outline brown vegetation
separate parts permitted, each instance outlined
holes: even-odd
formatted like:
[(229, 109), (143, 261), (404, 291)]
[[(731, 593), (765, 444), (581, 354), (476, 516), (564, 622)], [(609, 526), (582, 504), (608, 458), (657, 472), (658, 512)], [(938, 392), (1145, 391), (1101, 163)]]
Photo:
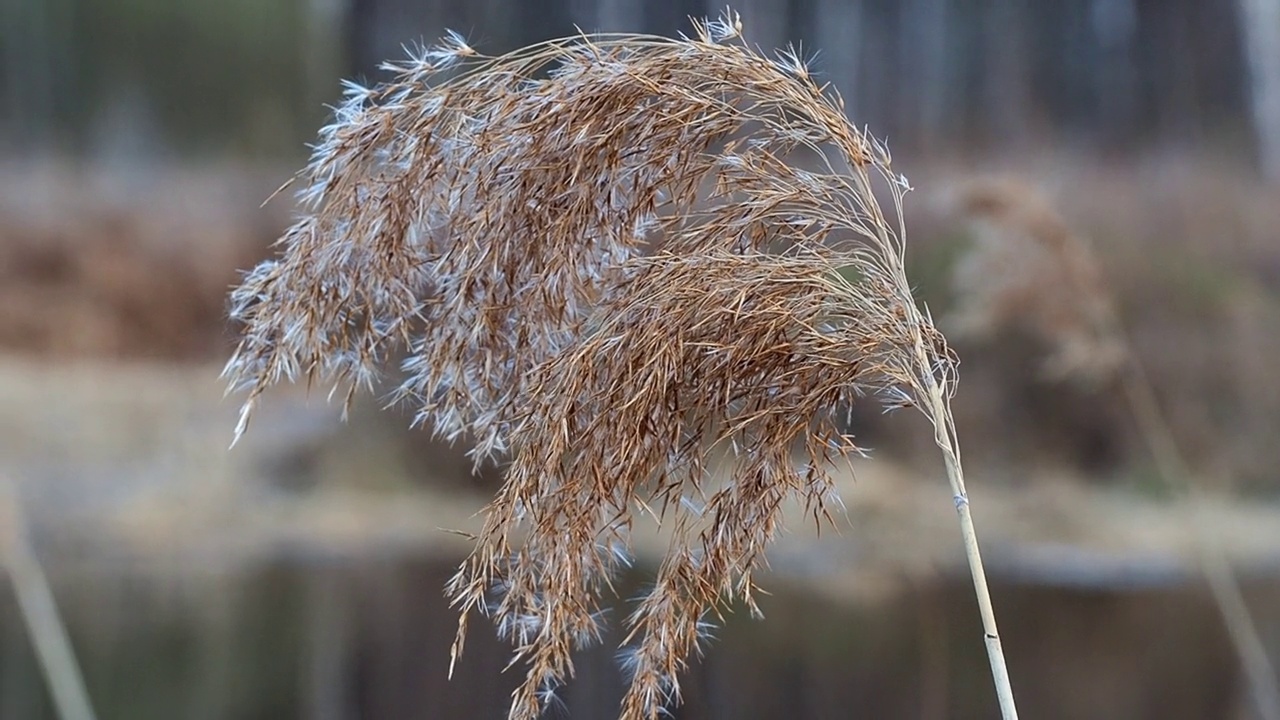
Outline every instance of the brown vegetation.
[(1202, 488), (1193, 469), (1189, 467), (1162, 409), (1145, 367), (1134, 353), (1094, 254), (1085, 240), (1071, 232), (1045, 199), (1022, 182), (971, 182), (960, 191), (959, 211), (978, 227), (974, 246), (956, 267), (955, 276), (959, 300), (956, 325), (989, 333), (1018, 320), (1025, 323), (1053, 348), (1048, 365), (1053, 377), (1082, 376), (1093, 384), (1114, 380), (1126, 402), (1163, 482), (1183, 501), (1206, 579), (1250, 681), (1255, 706), (1262, 717), (1280, 720), (1280, 686), (1235, 574), (1195, 501)]
[(1055, 379), (1081, 375), (1096, 383), (1107, 381), (1125, 360), (1125, 349), (1116, 334), (1113, 301), (1096, 259), (1085, 239), (1075, 235), (1048, 202), (1025, 183), (1006, 178), (971, 182), (958, 189), (956, 201), (958, 212), (976, 227), (971, 249), (962, 256), (954, 271), (957, 304), (946, 326), (959, 336), (989, 337), (1013, 325), (1033, 332), (1052, 348), (1045, 363), (1046, 374)]
[[(913, 297), (905, 274), (901, 211), (907, 180), (892, 171), (887, 152), (845, 119), (842, 101), (817, 84), (797, 52), (764, 58), (741, 42), (737, 15), (727, 14), (680, 41), (641, 36), (574, 37), (486, 59), (456, 34), (389, 67), (397, 79), (373, 89), (352, 85), (299, 181), (299, 197), (310, 211), (284, 234), (280, 256), (259, 265), (232, 295), (232, 317), (244, 325), (242, 341), (226, 368), (233, 387), (248, 392), (238, 436), (266, 388), (286, 379), (372, 389), (396, 354), (407, 348), (400, 394), (436, 434), (468, 441), (477, 459), (513, 458), (474, 551), (448, 587), (462, 614), (455, 655), (461, 652), (470, 611), (490, 614), (528, 668), (510, 710), (513, 718), (538, 718), (574, 671), (572, 652), (599, 641), (601, 597), (627, 560), (633, 523), (646, 515), (660, 520), (672, 539), (654, 586), (634, 607), (623, 657), (632, 682), (621, 706), (625, 719), (655, 718), (680, 697), (679, 679), (713, 615), (738, 600), (755, 610), (753, 574), (780, 525), (784, 500), (797, 495), (820, 522), (832, 495), (829, 461), (861, 451), (838, 425), (837, 414), (868, 396), (889, 407), (917, 407), (930, 422), (946, 466), (982, 613), (984, 634), (1005, 718), (1016, 716), (972, 524), (950, 409), (955, 359)], [(882, 211), (877, 190), (892, 199), (890, 212)]]
[[(245, 213), (243, 199), (215, 191), (220, 184), (255, 185), (246, 173), (158, 174), (161, 180), (123, 198), (119, 188), (107, 189), (80, 174), (48, 168), (33, 170), (14, 167), (0, 181), (4, 191), (0, 206), (0, 346), (8, 351), (57, 358), (206, 360), (230, 346), (225, 320), (226, 288), (237, 278), (237, 268), (261, 256), (275, 229), (274, 217)], [(122, 183), (122, 178), (110, 175), (92, 178), (106, 184)]]

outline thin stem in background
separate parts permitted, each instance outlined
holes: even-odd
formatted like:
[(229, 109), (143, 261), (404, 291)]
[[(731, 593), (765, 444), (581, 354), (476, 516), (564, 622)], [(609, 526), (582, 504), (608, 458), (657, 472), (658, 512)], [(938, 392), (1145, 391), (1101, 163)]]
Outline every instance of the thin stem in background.
[(17, 491), (10, 480), (0, 477), (0, 514), (9, 526), (0, 544), (0, 557), (12, 580), (22, 617), (29, 633), (59, 717), (63, 720), (96, 720), (81, 671), (46, 577), (28, 541)]
[(1129, 363), (1121, 384), (1131, 411), (1161, 476), (1178, 497), (1192, 527), (1202, 572), (1247, 676), (1253, 702), (1260, 716), (1266, 720), (1280, 720), (1280, 692), (1276, 672), (1258, 632), (1237, 578), (1224, 551), (1214, 538), (1203, 512), (1200, 489), (1191, 479), (1191, 473), (1160, 407), (1153, 387), (1141, 363), (1129, 347)]
[(1265, 720), (1280, 720), (1280, 689), (1273, 669), (1226, 554), (1215, 540), (1201, 509), (1202, 493), (1164, 415), (1151, 382), (1120, 317), (1114, 295), (1089, 244), (1071, 230), (1050, 203), (1019, 181), (975, 182), (963, 193), (961, 203), (968, 215), (986, 228), (966, 262), (957, 267), (954, 278), (965, 309), (957, 314), (957, 325), (985, 333), (1016, 321), (1028, 322), (1056, 349), (1045, 366), (1056, 380), (1073, 374), (1096, 382), (1104, 378), (1117, 380), (1143, 442), (1147, 445), (1162, 481), (1175, 494), (1191, 528), (1200, 567), (1247, 678), (1254, 706)]

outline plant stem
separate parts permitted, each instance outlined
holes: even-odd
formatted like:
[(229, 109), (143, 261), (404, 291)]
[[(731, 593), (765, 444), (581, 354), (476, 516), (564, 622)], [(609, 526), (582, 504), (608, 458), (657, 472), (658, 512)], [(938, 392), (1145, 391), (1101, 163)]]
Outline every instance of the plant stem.
[(1133, 350), (1128, 347), (1128, 370), (1121, 384), (1140, 430), (1159, 471), (1170, 488), (1177, 494), (1192, 526), (1202, 571), (1248, 679), (1252, 698), (1260, 717), (1266, 720), (1280, 720), (1280, 688), (1277, 684), (1276, 673), (1257, 630), (1238, 581), (1223, 550), (1214, 539), (1199, 502), (1200, 490), (1191, 479), (1191, 473), (1157, 401), (1153, 387)]
[[(935, 440), (943, 454), (963, 537), (963, 541), (982, 621), (985, 644), (1003, 720), (1017, 720), (1017, 712), (1007, 666), (1002, 648), (990, 595), (964, 481), (956, 437), (946, 392), (933, 373), (925, 373), (926, 387), (935, 433)], [(918, 348), (923, 356), (923, 343)]]
[(46, 678), (58, 716), (63, 720), (94, 720), (94, 714), (74, 652), (45, 575), (29, 544), (21, 518), (16, 489), (4, 478), (0, 478), (0, 515), (8, 525), (0, 542), (0, 561), (7, 568), (13, 583), (21, 614), (31, 636), (31, 640)]

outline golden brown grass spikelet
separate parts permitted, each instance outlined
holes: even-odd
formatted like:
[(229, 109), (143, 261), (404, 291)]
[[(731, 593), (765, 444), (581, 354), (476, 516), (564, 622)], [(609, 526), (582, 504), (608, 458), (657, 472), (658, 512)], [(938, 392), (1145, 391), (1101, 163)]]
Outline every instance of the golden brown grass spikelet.
[[(225, 373), (248, 394), (237, 436), (263, 390), (281, 379), (311, 378), (370, 386), (392, 353), (408, 350), (397, 398), (416, 404), (418, 420), (443, 436), (468, 440), (477, 459), (503, 455), (512, 461), (473, 552), (447, 588), (462, 615), (454, 655), (461, 652), (470, 610), (491, 614), (529, 671), (514, 697), (510, 718), (534, 719), (573, 670), (571, 652), (598, 639), (601, 597), (628, 552), (632, 521), (641, 512), (660, 517), (672, 541), (653, 590), (636, 604), (625, 659), (632, 680), (621, 713), (628, 720), (652, 719), (679, 696), (678, 675), (705, 629), (704, 615), (731, 598), (752, 603), (754, 573), (779, 526), (784, 501), (796, 496), (821, 520), (832, 494), (827, 462), (859, 451), (833, 418), (863, 394), (922, 410), (937, 430), (972, 563), (978, 561), (948, 403), (954, 388), (954, 358), (912, 297), (903, 266), (902, 197), (909, 185), (891, 170), (888, 153), (845, 119), (841, 100), (818, 85), (795, 52), (769, 60), (742, 43), (738, 17), (730, 12), (681, 40), (632, 35), (558, 39), (490, 59), (454, 35), (396, 65), (394, 81), (375, 88), (352, 87), (299, 182), (310, 211), (283, 237), (281, 256), (256, 268), (233, 294), (232, 315), (244, 324), (243, 338)], [(983, 622), (994, 668), (1000, 645), (987, 602)], [(878, 203), (877, 188), (894, 203), (887, 214)]]
[(988, 178), (971, 181), (957, 190), (956, 208), (971, 221), (975, 231), (973, 248), (961, 260), (953, 276), (958, 306), (948, 325), (953, 332), (964, 335), (987, 335), (1016, 325), (1035, 333), (1053, 348), (1043, 367), (1051, 378), (1077, 376), (1096, 381), (1112, 377), (1124, 362), (1125, 351), (1112, 326), (1113, 302), (1093, 252), (1085, 239), (1072, 232), (1047, 200), (1026, 184), (1010, 178)]
[[(243, 340), (227, 369), (236, 386), (250, 391), (244, 420), (264, 388), (280, 379), (306, 377), (370, 386), (388, 353), (410, 346), (401, 396), (418, 404), (421, 421), (447, 437), (473, 436), (480, 459), (507, 450), (510, 413), (529, 369), (571, 341), (611, 267), (658, 239), (679, 243), (692, 223), (720, 222), (722, 245), (757, 246), (768, 240), (768, 225), (787, 221), (788, 203), (801, 193), (826, 194), (843, 180), (809, 173), (764, 179), (793, 148), (828, 143), (837, 148), (836, 162), (869, 163), (877, 150), (844, 120), (837, 102), (822, 96), (812, 81), (741, 46), (716, 44), (705, 24), (697, 40), (678, 41), (646, 37), (575, 38), (536, 45), (499, 58), (483, 58), (456, 38), (392, 67), (400, 73), (394, 82), (374, 88), (351, 86), (333, 124), (324, 129), (312, 161), (301, 177), (300, 197), (313, 209), (282, 238), (283, 256), (254, 270), (234, 295), (232, 316), (246, 324)], [(459, 69), (433, 86), (425, 82), (442, 63)]]
[[(711, 250), (697, 255), (664, 254), (629, 261), (620, 268), (621, 281), (597, 307), (598, 320), (573, 348), (540, 365), (529, 379), (540, 391), (527, 397), (512, 438), (518, 450), (502, 490), (491, 505), (476, 552), (450, 586), (461, 610), (489, 610), (501, 628), (512, 628), (518, 655), (529, 661), (529, 677), (516, 699), (536, 715), (535, 689), (556, 685), (569, 675), (574, 639), (595, 639), (600, 594), (628, 546), (633, 514), (648, 508), (673, 530), (671, 544), (653, 590), (640, 602), (630, 622), (635, 645), (625, 652), (632, 681), (625, 703), (625, 717), (650, 717), (678, 692), (677, 673), (697, 646), (704, 615), (722, 600), (743, 599), (752, 608), (752, 572), (780, 524), (784, 500), (796, 495), (821, 519), (834, 492), (828, 472), (831, 460), (859, 450), (838, 427), (837, 414), (861, 396), (909, 383), (899, 359), (910, 355), (911, 331), (892, 313), (893, 296), (846, 282), (836, 269), (857, 260), (822, 251), (785, 257)], [(723, 483), (708, 465), (718, 455), (726, 456)]]

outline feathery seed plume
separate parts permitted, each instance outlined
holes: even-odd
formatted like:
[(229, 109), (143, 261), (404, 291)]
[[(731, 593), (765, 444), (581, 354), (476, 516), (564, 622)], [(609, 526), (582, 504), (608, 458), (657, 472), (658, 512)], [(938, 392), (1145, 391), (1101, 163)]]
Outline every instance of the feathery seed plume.
[[(653, 589), (634, 607), (623, 659), (631, 678), (621, 717), (653, 719), (680, 696), (679, 674), (707, 632), (709, 615), (737, 598), (754, 607), (755, 573), (792, 497), (822, 519), (833, 496), (830, 462), (861, 452), (837, 420), (851, 403), (877, 397), (890, 406), (916, 406), (935, 424), (973, 563), (978, 560), (949, 409), (956, 361), (912, 296), (903, 265), (902, 198), (909, 185), (891, 170), (888, 152), (846, 119), (840, 97), (817, 84), (798, 51), (767, 59), (742, 42), (739, 16), (729, 11), (679, 40), (639, 35), (581, 36), (545, 42), (494, 58), (482, 55), (455, 34), (388, 67), (396, 79), (372, 89), (352, 86), (297, 182), (308, 213), (283, 236), (280, 256), (255, 268), (232, 295), (232, 317), (244, 324), (242, 341), (225, 369), (233, 388), (248, 392), (237, 437), (265, 389), (281, 380), (326, 381), (351, 392), (397, 375), (396, 399), (417, 409), (417, 422), (446, 438), (468, 442), (475, 459), (509, 458), (503, 487), (488, 508), (477, 546), (446, 588), (462, 618), (453, 654), (461, 653), (471, 611), (490, 615), (528, 671), (512, 702), (511, 719), (536, 718), (573, 671), (572, 651), (599, 640), (602, 599), (629, 556), (630, 531), (639, 514), (653, 514), (671, 537)], [(984, 607), (988, 647), (1000, 655), (993, 615)]]

